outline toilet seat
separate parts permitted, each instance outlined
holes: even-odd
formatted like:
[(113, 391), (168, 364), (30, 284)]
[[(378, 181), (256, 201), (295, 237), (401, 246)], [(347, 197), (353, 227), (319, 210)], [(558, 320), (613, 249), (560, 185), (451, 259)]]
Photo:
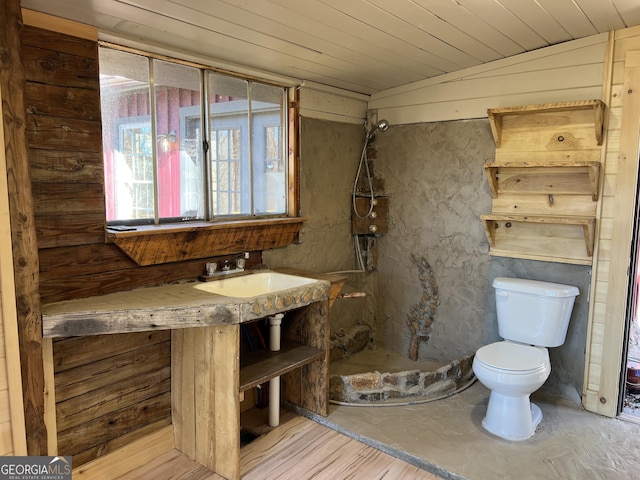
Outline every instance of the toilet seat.
[(547, 369), (549, 365), (548, 353), (546, 349), (505, 341), (501, 341), (484, 346), (477, 350), (475, 360), (481, 363), (483, 367), (489, 370), (506, 373), (513, 375), (526, 375), (539, 372)]

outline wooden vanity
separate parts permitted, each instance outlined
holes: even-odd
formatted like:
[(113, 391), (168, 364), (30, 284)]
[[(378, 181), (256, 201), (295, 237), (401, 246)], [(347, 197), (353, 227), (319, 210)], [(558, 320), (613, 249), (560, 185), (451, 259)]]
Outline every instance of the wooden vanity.
[[(171, 402), (172, 426), (163, 434), (156, 434), (145, 448), (158, 449), (175, 448), (227, 479), (240, 479), (240, 401), (244, 391), (263, 383), (274, 377), (281, 376), (281, 399), (326, 417), (328, 410), (329, 307), (342, 288), (344, 277), (282, 269), (282, 272), (318, 279), (310, 285), (245, 299), (221, 296), (197, 290), (195, 281), (144, 288), (102, 296), (55, 303), (42, 307), (44, 337), (82, 336), (141, 331), (171, 330)], [(278, 352), (260, 350), (248, 354), (240, 353), (240, 326), (277, 313), (284, 313), (282, 350)], [(113, 462), (109, 460), (115, 452), (74, 470), (74, 478), (99, 478), (101, 474), (113, 474)]]

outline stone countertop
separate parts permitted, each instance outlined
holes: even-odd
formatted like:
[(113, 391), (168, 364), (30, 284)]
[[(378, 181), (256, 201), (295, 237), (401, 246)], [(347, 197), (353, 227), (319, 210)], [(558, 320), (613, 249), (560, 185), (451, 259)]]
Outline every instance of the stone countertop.
[(248, 298), (237, 298), (213, 294), (193, 287), (201, 282), (194, 280), (187, 280), (177, 283), (153, 287), (147, 287), (104, 295), (53, 303), (42, 306), (43, 337), (48, 338), (107, 334), (209, 326), (220, 324), (237, 324), (305, 306), (315, 302), (329, 299), (331, 280), (318, 279), (311, 284)]

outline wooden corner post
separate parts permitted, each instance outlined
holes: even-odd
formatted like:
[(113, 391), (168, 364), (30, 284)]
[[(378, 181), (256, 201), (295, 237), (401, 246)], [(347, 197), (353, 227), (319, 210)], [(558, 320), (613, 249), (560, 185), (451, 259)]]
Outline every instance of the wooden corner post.
[(39, 290), (39, 265), (31, 180), (26, 135), (26, 112), (24, 100), (25, 76), (21, 58), (21, 40), (22, 20), (20, 0), (5, 0), (0, 3), (0, 57), (0, 87), (3, 93), (2, 102), (2, 115), (4, 128), (7, 175), (15, 281), (18, 327), (27, 441), (27, 453), (34, 456), (47, 455), (47, 431), (44, 420), (45, 392)]

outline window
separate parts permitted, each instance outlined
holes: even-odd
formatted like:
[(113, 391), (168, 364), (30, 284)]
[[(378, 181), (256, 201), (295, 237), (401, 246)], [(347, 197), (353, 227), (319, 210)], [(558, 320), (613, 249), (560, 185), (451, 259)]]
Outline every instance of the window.
[(200, 68), (100, 46), (100, 84), (102, 112), (107, 224), (155, 224), (197, 220), (226, 220), (286, 216), (288, 187), (287, 88), (281, 87)]

